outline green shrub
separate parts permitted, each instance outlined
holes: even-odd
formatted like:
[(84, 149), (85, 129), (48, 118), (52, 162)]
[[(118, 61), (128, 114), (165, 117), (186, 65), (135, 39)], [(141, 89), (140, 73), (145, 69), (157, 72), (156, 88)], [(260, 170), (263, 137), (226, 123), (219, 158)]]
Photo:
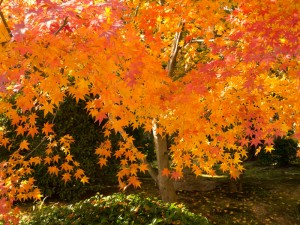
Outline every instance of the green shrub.
[[(74, 157), (74, 159), (80, 163), (80, 167), (84, 170), (86, 175), (90, 178), (88, 184), (83, 185), (80, 181), (73, 179), (65, 184), (65, 183), (60, 176), (52, 176), (47, 173), (47, 166), (43, 165), (40, 165), (35, 168), (36, 185), (40, 188), (45, 196), (57, 198), (64, 200), (77, 200), (86, 194), (90, 192), (93, 187), (97, 187), (101, 188), (101, 184), (106, 178), (108, 174), (114, 176), (109, 176), (110, 178), (115, 178), (115, 182), (117, 182), (115, 176), (118, 166), (117, 162), (112, 161), (115, 159), (109, 159), (110, 161), (109, 167), (103, 167), (101, 170), (98, 164), (98, 158), (95, 154), (95, 150), (100, 144), (104, 140), (104, 136), (101, 125), (95, 123), (93, 118), (89, 116), (85, 108), (85, 103), (82, 101), (77, 102), (71, 97), (66, 97), (64, 101), (60, 106), (55, 116), (54, 122), (55, 124), (54, 129), (57, 139), (67, 134), (71, 135), (75, 141), (71, 146), (71, 153)], [(45, 146), (43, 146), (35, 153), (44, 155)], [(48, 115), (46, 119), (48, 121), (52, 121), (54, 115)], [(42, 118), (41, 124), (45, 122)], [(59, 150), (57, 154), (62, 153)]]
[(97, 195), (89, 199), (73, 204), (62, 206), (56, 206), (54, 205), (41, 207), (40, 209), (36, 210), (26, 219), (21, 220), (21, 224), (36, 225), (58, 224), (65, 225), (77, 225), (110, 224), (195, 224), (200, 225), (208, 224), (207, 219), (203, 216), (192, 213), (186, 209), (183, 205), (175, 204), (168, 204), (154, 198), (144, 197), (141, 195), (127, 195), (120, 193), (105, 197)]
[(258, 155), (258, 159), (262, 165), (275, 165), (281, 167), (288, 166), (296, 159), (297, 147), (297, 141), (287, 136), (288, 137), (278, 138), (274, 140), (274, 150), (271, 152), (267, 152), (263, 151)]

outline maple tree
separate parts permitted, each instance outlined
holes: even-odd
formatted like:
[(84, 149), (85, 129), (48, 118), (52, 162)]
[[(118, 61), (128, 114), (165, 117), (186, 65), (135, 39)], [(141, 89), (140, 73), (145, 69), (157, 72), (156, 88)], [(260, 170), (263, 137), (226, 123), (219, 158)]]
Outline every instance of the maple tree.
[[(88, 184), (88, 178), (72, 154), (71, 145), (75, 140), (68, 134), (58, 139), (55, 134), (55, 116), (65, 98), (71, 96), (77, 101), (85, 101), (87, 113), (98, 123), (102, 124), (107, 141), (101, 143), (95, 152), (99, 157), (99, 167), (106, 165), (108, 158), (115, 157), (120, 160), (120, 170), (117, 174), (121, 189), (131, 185), (139, 187), (138, 173), (148, 170), (158, 182), (163, 200), (174, 201), (175, 193), (171, 178), (180, 180), (184, 166), (191, 168), (196, 175), (215, 174), (214, 166), (219, 163), (221, 169), (236, 179), (243, 171), (242, 161), (247, 155), (247, 146), (264, 146), (265, 151), (271, 151), (274, 137), (285, 136), (290, 129), (295, 132), (294, 137), (299, 139), (299, 105), (297, 101), (299, 94), (299, 2), (295, 0), (245, 1), (220, 0), (216, 1), (201, 0), (159, 1), (133, 0), (123, 1), (57, 0), (7, 1), (3, 0), (0, 9), (12, 37), (5, 36), (0, 47), (0, 112), (6, 122), (1, 124), (0, 139), (2, 151), (9, 151), (10, 156), (5, 163), (6, 170), (1, 170), (1, 179), (7, 191), (1, 192), (1, 196), (10, 200), (40, 199), (42, 195), (31, 176), (34, 166), (43, 163), (48, 166), (48, 173), (59, 176), (65, 183), (74, 178)], [(158, 175), (153, 171), (144, 154), (134, 144), (134, 138), (125, 130), (129, 127), (153, 133), (158, 163)], [(35, 148), (29, 140), (38, 135), (43, 137), (42, 141), (48, 144), (43, 155), (34, 155)], [(112, 132), (121, 134), (123, 139), (118, 144), (119, 148), (113, 152), (109, 137)], [(23, 138), (19, 143), (8, 137), (11, 132)], [(172, 145), (167, 147), (167, 135), (172, 135)], [(45, 122), (41, 127), (36, 124), (41, 116)], [(46, 121), (47, 115), (53, 115), (53, 120)]]

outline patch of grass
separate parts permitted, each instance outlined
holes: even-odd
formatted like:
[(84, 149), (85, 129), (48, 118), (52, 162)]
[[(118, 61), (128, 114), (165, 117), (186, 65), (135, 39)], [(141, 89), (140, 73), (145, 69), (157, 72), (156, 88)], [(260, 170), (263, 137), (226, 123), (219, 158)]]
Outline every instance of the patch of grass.
[(181, 224), (190, 225), (188, 224), (207, 225), (208, 223), (207, 219), (199, 214), (195, 214), (187, 210), (183, 204), (167, 204), (155, 198), (146, 197), (146, 198), (140, 195), (127, 195), (120, 193), (105, 197), (98, 195), (92, 197), (74, 204), (70, 204), (62, 206), (58, 206), (54, 205), (38, 207), (38, 209), (32, 212), (30, 216), (21, 220), (21, 224), (25, 225), (45, 225), (50, 224), (73, 225), (112, 224)]

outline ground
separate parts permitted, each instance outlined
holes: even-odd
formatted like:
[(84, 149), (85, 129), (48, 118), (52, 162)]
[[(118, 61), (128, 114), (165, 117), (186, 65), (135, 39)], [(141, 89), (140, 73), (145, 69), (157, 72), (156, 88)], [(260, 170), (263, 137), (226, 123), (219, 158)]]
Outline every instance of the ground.
[[(295, 225), (300, 224), (300, 166), (282, 168), (248, 165), (243, 180), (243, 191), (238, 193), (230, 193), (229, 188), (229, 182), (228, 178), (208, 178), (216, 182), (216, 189), (209, 191), (178, 191), (178, 202), (183, 203), (194, 213), (200, 213), (208, 218), (211, 224), (219, 224), (224, 225), (228, 224), (275, 225)], [(141, 193), (147, 196), (154, 196), (159, 197), (159, 193), (158, 188), (150, 177), (142, 177), (143, 184), (141, 189), (128, 188), (125, 193)], [(98, 192), (105, 195), (111, 194), (119, 190), (117, 185), (107, 186)]]
[[(178, 191), (178, 201), (186, 204), (190, 210), (196, 213), (200, 213), (208, 218), (211, 224), (237, 224), (266, 225), (270, 224), (275, 225), (295, 225), (300, 224), (300, 167), (277, 168), (273, 167), (251, 166), (245, 173), (243, 180), (243, 192), (237, 193), (229, 193), (228, 179), (221, 178), (217, 180), (217, 188), (211, 191), (202, 192), (192, 191)], [(146, 195), (159, 196), (158, 187), (149, 179), (145, 179), (142, 188)], [(126, 192), (137, 192), (131, 189)]]

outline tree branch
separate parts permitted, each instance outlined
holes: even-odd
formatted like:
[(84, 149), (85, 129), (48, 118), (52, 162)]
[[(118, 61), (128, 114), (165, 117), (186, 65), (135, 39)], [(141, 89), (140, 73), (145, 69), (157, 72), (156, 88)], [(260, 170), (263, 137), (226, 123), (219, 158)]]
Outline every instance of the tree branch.
[(167, 66), (168, 74), (169, 77), (173, 77), (174, 76), (174, 72), (176, 65), (176, 59), (179, 49), (179, 43), (182, 36), (183, 25), (182, 19), (177, 27), (180, 27), (180, 31), (176, 33), (173, 41), (171, 53), (169, 62)]
[(63, 23), (59, 28), (54, 34), (55, 35), (57, 35), (68, 23), (67, 19), (68, 21), (68, 19), (68, 15), (67, 18), (66, 16), (63, 22)]
[[(10, 36), (11, 38), (13, 36), (10, 29), (9, 28), (9, 27), (5, 19), (4, 15), (0, 9), (0, 16), (2, 20), (4, 25)], [(1, 6), (2, 2), (2, 0), (0, 4)]]
[(153, 167), (152, 166), (146, 159), (143, 159), (143, 161), (148, 167), (148, 171), (151, 177), (155, 182), (157, 185), (158, 183), (158, 174), (157, 170)]

